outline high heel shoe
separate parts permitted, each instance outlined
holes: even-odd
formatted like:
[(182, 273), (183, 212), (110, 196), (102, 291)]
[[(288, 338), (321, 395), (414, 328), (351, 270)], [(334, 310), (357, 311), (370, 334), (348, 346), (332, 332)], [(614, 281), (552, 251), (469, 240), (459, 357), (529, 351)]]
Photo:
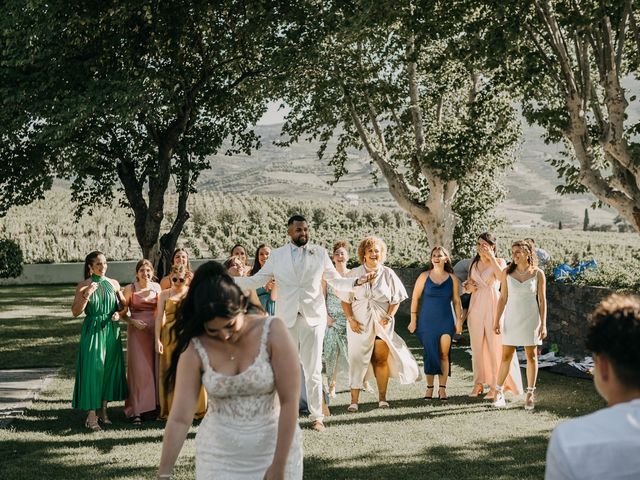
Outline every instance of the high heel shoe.
[(106, 407), (105, 409), (104, 407), (101, 412), (102, 413), (101, 415), (97, 415), (98, 422), (100, 422), (104, 424), (105, 425), (111, 425), (112, 423), (108, 416)]
[(493, 403), (493, 406), (497, 408), (505, 408), (506, 406), (506, 400), (504, 394), (503, 389), (499, 387), (496, 391), (495, 399)]
[[(434, 387), (432, 384), (431, 386), (427, 385), (427, 389), (423, 398), (423, 399), (428, 400), (434, 399), (433, 398), (433, 393)], [(430, 395), (429, 393), (430, 390)]]
[(97, 417), (92, 421), (90, 421), (88, 417), (85, 422), (85, 427), (93, 432), (98, 432), (102, 430), (98, 422), (98, 418)]
[(528, 411), (534, 410), (535, 406), (535, 398), (534, 393), (536, 388), (534, 387), (528, 387), (526, 391), (524, 409)]
[(472, 397), (477, 397), (483, 394), (484, 392), (484, 388), (483, 384), (476, 384), (472, 390), (472, 392), (467, 396)]
[[(439, 388), (439, 400), (443, 402), (448, 401), (448, 398), (446, 394), (446, 385), (440, 385)], [(440, 393), (440, 389), (444, 391), (444, 395)]]

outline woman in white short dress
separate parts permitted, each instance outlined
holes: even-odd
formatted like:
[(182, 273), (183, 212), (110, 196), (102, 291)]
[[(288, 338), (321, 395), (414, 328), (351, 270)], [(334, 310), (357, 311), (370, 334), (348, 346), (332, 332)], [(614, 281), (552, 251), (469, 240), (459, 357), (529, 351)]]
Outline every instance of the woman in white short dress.
[(247, 313), (247, 298), (218, 262), (207, 262), (196, 271), (187, 296), (181, 306), (176, 323), (177, 345), (172, 366), (167, 379), (169, 384), (175, 384), (175, 396), (165, 431), (158, 478), (168, 479), (191, 424), (200, 386), (204, 385), (209, 395), (209, 408), (196, 436), (196, 480), (250, 480), (275, 479), (302, 480), (302, 440), (298, 422), (299, 374), (293, 374), (299, 363), (297, 351), (285, 325), (279, 318)]
[[(528, 383), (525, 399), (525, 410), (534, 409), (534, 394), (538, 372), (537, 355), (537, 347), (546, 336), (546, 281), (544, 272), (537, 267), (537, 257), (531, 245), (525, 241), (516, 241), (512, 246), (512, 262), (502, 274), (500, 296), (494, 327), (496, 334), (502, 334), (502, 357), (498, 375), (498, 384), (494, 407), (506, 407), (503, 386), (509, 371), (509, 366), (517, 346), (524, 346), (527, 360), (526, 374)], [(502, 326), (500, 320), (504, 313)]]

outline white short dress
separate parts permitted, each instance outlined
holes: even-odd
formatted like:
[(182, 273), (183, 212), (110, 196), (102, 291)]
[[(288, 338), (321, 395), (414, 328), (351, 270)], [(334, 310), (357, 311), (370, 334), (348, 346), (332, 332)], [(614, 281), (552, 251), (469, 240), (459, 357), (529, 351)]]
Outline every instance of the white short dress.
[(540, 323), (540, 316), (537, 298), (537, 274), (521, 283), (510, 275), (507, 276), (508, 299), (505, 307), (502, 331), (502, 341), (503, 345), (514, 346), (530, 346), (539, 345), (543, 342), (539, 339), (538, 330)]

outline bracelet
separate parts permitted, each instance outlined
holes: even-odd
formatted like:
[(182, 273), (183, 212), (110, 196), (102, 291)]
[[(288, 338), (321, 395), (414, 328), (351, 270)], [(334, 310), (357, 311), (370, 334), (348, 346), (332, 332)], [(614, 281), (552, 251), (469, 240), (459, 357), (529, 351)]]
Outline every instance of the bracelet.
[(416, 311), (412, 311), (409, 313), (413, 314), (417, 314), (418, 312)]
[(156, 477), (159, 479), (161, 479), (165, 478), (169, 479), (171, 478), (171, 474), (160, 474)]

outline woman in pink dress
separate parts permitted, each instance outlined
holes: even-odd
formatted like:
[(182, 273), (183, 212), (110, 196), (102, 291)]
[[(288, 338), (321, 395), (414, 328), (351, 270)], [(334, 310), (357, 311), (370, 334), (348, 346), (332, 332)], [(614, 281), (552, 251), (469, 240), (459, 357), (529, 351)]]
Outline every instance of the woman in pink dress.
[[(489, 391), (484, 399), (494, 399), (496, 393), (497, 375), (501, 361), (502, 343), (501, 336), (494, 331), (493, 324), (498, 305), (500, 280), (503, 270), (507, 267), (504, 259), (496, 257), (496, 239), (491, 233), (485, 232), (479, 236), (477, 244), (477, 253), (470, 266), (468, 280), (463, 283), (464, 292), (472, 293), (467, 318), (472, 350), (472, 362), (474, 386), (470, 396), (475, 398), (484, 392), (484, 385), (488, 385)], [(511, 391), (516, 395), (521, 395), (523, 391), (521, 373), (515, 355), (504, 388)]]
[(154, 274), (153, 265), (147, 260), (143, 259), (136, 264), (136, 281), (125, 288), (124, 293), (125, 299), (130, 311), (130, 316), (127, 334), (128, 341), (127, 354), (127, 381), (129, 394), (125, 402), (124, 412), (131, 420), (134, 425), (142, 425), (142, 414), (155, 411), (157, 407), (157, 358), (154, 345), (155, 315), (160, 288), (159, 284), (152, 281)]

